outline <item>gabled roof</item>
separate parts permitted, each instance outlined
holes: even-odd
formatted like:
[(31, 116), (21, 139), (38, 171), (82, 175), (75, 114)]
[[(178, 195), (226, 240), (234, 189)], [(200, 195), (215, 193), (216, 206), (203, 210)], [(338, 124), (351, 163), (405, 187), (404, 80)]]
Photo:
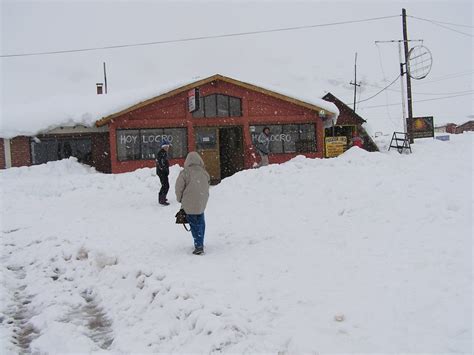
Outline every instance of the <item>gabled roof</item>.
[(218, 74), (209, 77), (177, 88), (168, 92), (138, 103), (125, 109), (102, 118), (96, 122), (96, 126), (99, 127), (108, 124), (112, 119), (132, 111), (148, 105), (176, 95), (189, 90), (218, 80), (232, 84), (246, 89), (264, 94), (288, 102), (319, 112), (324, 110), (327, 114), (327, 116), (333, 116), (338, 113), (333, 110), (329, 110), (327, 106), (323, 104), (319, 105), (305, 101), (286, 95), (252, 84), (244, 82)]
[[(323, 100), (325, 100), (333, 103), (339, 108), (340, 112), (340, 114), (338, 118), (337, 124), (342, 124), (346, 123), (358, 124), (360, 125), (366, 122), (366, 121), (347, 105), (332, 94), (331, 93), (327, 93), (324, 97), (323, 95)], [(355, 122), (344, 122), (346, 117), (345, 117), (344, 113), (347, 113), (349, 120), (353, 120)]]

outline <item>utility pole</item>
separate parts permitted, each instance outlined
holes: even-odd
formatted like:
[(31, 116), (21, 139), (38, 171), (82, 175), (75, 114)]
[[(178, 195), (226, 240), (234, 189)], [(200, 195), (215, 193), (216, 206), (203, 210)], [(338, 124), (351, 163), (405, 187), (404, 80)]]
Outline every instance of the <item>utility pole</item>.
[(357, 51), (355, 54), (354, 75), (354, 82), (350, 82), (350, 85), (354, 85), (354, 98), (353, 107), (354, 113), (356, 110), (356, 95), (357, 87), (361, 85), (357, 83)]
[(103, 62), (104, 79), (105, 93), (106, 95), (107, 93), (107, 83), (106, 68), (106, 64), (107, 63)]
[(406, 9), (403, 8), (402, 11), (403, 39), (404, 43), (405, 65), (407, 89), (407, 97), (408, 115), (408, 119), (406, 124), (407, 126), (407, 132), (411, 143), (413, 143), (412, 129), (411, 124), (413, 117), (412, 102), (411, 81), (410, 74), (408, 68), (409, 64), (408, 59), (409, 54), (408, 43), (407, 25), (406, 16)]

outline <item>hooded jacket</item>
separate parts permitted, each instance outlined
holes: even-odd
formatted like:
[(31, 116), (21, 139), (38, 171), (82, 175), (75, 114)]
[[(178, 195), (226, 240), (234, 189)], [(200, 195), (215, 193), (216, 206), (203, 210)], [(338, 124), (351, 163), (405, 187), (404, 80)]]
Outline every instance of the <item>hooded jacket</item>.
[(266, 134), (262, 131), (258, 137), (256, 146), (257, 150), (261, 152), (262, 154), (267, 155), (269, 154), (270, 138), (270, 136)]
[(205, 169), (203, 160), (197, 152), (190, 152), (187, 156), (184, 164), (184, 168), (180, 173), (176, 181), (175, 189), (177, 201), (181, 203), (183, 208), (187, 214), (195, 215), (204, 213), (208, 201), (209, 195), (210, 177)]

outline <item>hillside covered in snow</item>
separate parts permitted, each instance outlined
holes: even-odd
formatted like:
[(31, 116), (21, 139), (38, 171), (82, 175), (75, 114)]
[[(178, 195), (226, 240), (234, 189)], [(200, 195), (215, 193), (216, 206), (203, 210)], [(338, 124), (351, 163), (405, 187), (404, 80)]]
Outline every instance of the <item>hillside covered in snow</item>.
[(472, 353), (472, 161), (473, 134), (462, 134), (444, 142), (432, 139), (417, 140), (410, 156), (393, 152), (369, 153), (355, 147), (335, 159), (307, 159), (300, 156), (284, 164), (243, 171), (212, 187), (206, 217), (205, 256), (192, 255), (192, 236), (173, 221), (179, 206), (174, 197), (173, 188), (180, 167), (171, 167), (170, 207), (157, 205), (158, 178), (152, 168), (119, 175), (103, 175), (70, 159), (32, 167), (12, 168), (0, 172), (2, 191), (1, 225), (0, 347), (5, 355), (19, 352), (60, 353), (104, 351), (112, 353), (186, 352), (249, 352), (272, 353), (339, 352)]

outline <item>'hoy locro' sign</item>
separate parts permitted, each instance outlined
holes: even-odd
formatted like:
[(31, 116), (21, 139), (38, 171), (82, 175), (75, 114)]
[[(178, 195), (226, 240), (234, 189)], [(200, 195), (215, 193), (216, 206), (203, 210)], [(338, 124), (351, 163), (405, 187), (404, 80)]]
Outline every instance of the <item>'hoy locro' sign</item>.
[[(145, 134), (141, 135), (141, 143), (144, 144), (159, 144), (164, 140), (166, 140), (171, 143), (173, 140), (173, 136), (171, 135), (162, 134), (158, 135), (150, 134)], [(131, 143), (135, 144), (140, 142), (140, 136), (137, 134), (124, 134), (120, 135), (119, 140), (120, 144), (131, 144)]]

